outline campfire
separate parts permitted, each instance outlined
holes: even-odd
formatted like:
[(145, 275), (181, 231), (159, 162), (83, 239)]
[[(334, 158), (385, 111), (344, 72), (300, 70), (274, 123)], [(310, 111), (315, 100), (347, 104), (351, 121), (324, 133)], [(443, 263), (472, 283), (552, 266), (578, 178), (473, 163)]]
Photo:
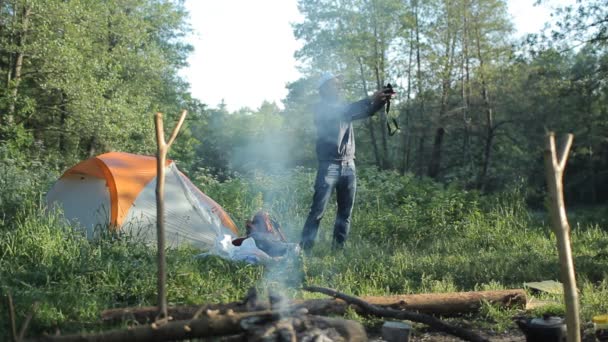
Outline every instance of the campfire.
[(133, 322), (138, 324), (127, 329), (110, 331), (96, 335), (46, 336), (44, 341), (162, 341), (212, 337), (225, 341), (367, 341), (366, 330), (357, 322), (328, 316), (339, 316), (352, 309), (363, 315), (422, 323), (434, 330), (453, 335), (468, 341), (486, 341), (487, 339), (464, 328), (448, 324), (432, 315), (450, 315), (474, 312), (480, 308), (483, 301), (506, 307), (525, 306), (526, 302), (525, 290), (510, 290), (385, 296), (356, 298), (324, 287), (307, 286), (301, 290), (325, 294), (333, 298), (302, 300), (289, 299), (279, 291), (269, 291), (260, 294), (252, 287), (243, 300), (229, 303), (169, 307), (169, 319), (157, 321), (158, 307), (143, 307), (104, 310), (101, 317), (104, 322)]
[[(241, 336), (247, 341), (366, 341), (367, 337), (365, 330), (358, 322), (309, 314), (308, 309), (289, 305), (289, 300), (280, 292), (269, 292), (268, 297), (268, 303), (261, 307), (270, 306), (271, 311), (278, 312), (278, 316), (268, 319), (254, 316), (241, 321), (240, 326), (244, 332)], [(245, 306), (254, 308), (259, 305), (257, 301), (257, 292), (253, 288), (249, 293)]]

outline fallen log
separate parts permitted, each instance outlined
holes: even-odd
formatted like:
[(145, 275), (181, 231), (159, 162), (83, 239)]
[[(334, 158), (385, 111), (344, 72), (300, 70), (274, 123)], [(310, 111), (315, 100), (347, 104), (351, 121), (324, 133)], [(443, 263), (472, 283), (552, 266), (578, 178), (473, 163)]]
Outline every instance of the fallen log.
[(26, 342), (102, 342), (172, 341), (201, 338), (214, 338), (230, 336), (239, 341), (260, 340), (281, 340), (270, 337), (284, 337), (285, 332), (289, 332), (289, 340), (295, 340), (297, 336), (302, 336), (298, 340), (304, 339), (308, 336), (310, 341), (320, 332), (327, 331), (340, 339), (355, 342), (367, 342), (367, 335), (362, 325), (358, 322), (337, 318), (331, 318), (309, 315), (303, 309), (299, 312), (279, 311), (265, 311), (239, 313), (229, 312), (223, 315), (213, 311), (208, 311), (199, 318), (170, 322), (159, 325), (155, 323), (148, 325), (119, 329), (98, 333), (55, 336), (44, 336), (27, 340)]
[[(365, 296), (360, 299), (378, 307), (400, 310), (407, 310), (434, 315), (451, 316), (476, 312), (481, 308), (483, 301), (506, 308), (517, 307), (525, 308), (527, 299), (524, 289), (444, 293), (378, 296)], [(109, 309), (102, 312), (101, 317), (103, 321), (112, 322), (130, 320), (142, 323), (154, 321), (158, 312), (158, 307), (136, 307), (130, 308)], [(224, 304), (190, 305), (173, 307), (169, 307), (169, 316), (177, 320), (190, 318), (199, 310), (213, 310), (241, 312), (249, 311), (244, 302), (233, 302)], [(291, 305), (308, 309), (310, 313), (315, 315), (344, 314), (349, 306), (346, 302), (340, 299), (313, 299), (309, 300), (293, 300)], [(268, 303), (258, 303), (260, 309), (268, 308)]]
[[(102, 321), (107, 322), (132, 321), (140, 323), (147, 323), (155, 321), (158, 311), (158, 307), (154, 306), (146, 306), (144, 307), (118, 308), (114, 309), (110, 309), (102, 311), (101, 316)], [(244, 302), (229, 302), (231, 303), (219, 304), (189, 305), (169, 307), (168, 312), (169, 317), (174, 320), (183, 320), (194, 316), (197, 311), (204, 311), (209, 310), (224, 313), (231, 310), (235, 312), (246, 312), (250, 311), (246, 307)], [(268, 307), (260, 307), (260, 309), (268, 309)]]
[(179, 340), (206, 337), (222, 336), (235, 334), (243, 331), (239, 323), (244, 319), (255, 317), (260, 319), (269, 320), (277, 319), (280, 315), (280, 313), (268, 311), (261, 312), (239, 313), (229, 313), (221, 315), (214, 312), (208, 313), (197, 319), (176, 321), (171, 322), (161, 325), (153, 324), (123, 329), (118, 329), (96, 334), (82, 334), (58, 336), (44, 336), (27, 340), (32, 342), (37, 341), (62, 342), (85, 342), (94, 341), (101, 342), (110, 341), (123, 342), (132, 341), (156, 341)]
[[(378, 296), (363, 296), (359, 298), (364, 301), (370, 304), (383, 308), (389, 308), (399, 310), (407, 310), (422, 313), (441, 316), (452, 316), (477, 312), (482, 306), (484, 301), (498, 306), (507, 308), (518, 307), (525, 308), (526, 304), (526, 292), (522, 289), (513, 289), (511, 290), (485, 291), (421, 294)], [(311, 314), (335, 313), (338, 314), (344, 313), (348, 305), (343, 301), (339, 299), (321, 299), (317, 300), (309, 300), (302, 303), (303, 307), (307, 308)]]
[(314, 286), (308, 286), (303, 289), (307, 291), (322, 293), (343, 300), (349, 304), (353, 304), (357, 306), (366, 313), (372, 315), (385, 318), (393, 318), (401, 320), (407, 320), (425, 324), (436, 330), (447, 333), (465, 340), (473, 342), (486, 342), (490, 340), (466, 329), (448, 324), (430, 315), (403, 310), (397, 310), (389, 308), (382, 308), (366, 302), (359, 298), (346, 295), (331, 289)]

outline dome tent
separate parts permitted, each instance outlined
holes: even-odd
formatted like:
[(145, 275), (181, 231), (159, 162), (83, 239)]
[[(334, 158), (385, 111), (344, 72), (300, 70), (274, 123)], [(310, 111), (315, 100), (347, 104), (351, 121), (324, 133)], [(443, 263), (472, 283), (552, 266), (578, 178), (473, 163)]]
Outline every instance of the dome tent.
[[(92, 238), (99, 227), (119, 230), (151, 242), (156, 242), (156, 165), (157, 161), (155, 157), (116, 152), (111, 152), (82, 161), (65, 172), (47, 194), (46, 201), (49, 208), (61, 207), (65, 218), (87, 230), (87, 237)], [(186, 243), (202, 249), (212, 248), (215, 241), (225, 235), (235, 236), (239, 233), (235, 224), (226, 212), (214, 201), (202, 192), (178, 169), (173, 161), (167, 160), (164, 199), (165, 207), (165, 229), (168, 246), (175, 246)]]

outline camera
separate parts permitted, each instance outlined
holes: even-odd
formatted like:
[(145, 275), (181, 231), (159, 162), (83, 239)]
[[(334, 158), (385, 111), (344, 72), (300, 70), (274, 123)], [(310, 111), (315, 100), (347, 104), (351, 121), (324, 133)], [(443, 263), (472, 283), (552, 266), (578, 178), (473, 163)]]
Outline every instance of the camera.
[(394, 91), (392, 86), (389, 82), (383, 89), (383, 93), (389, 95), (391, 95), (395, 94), (395, 91)]

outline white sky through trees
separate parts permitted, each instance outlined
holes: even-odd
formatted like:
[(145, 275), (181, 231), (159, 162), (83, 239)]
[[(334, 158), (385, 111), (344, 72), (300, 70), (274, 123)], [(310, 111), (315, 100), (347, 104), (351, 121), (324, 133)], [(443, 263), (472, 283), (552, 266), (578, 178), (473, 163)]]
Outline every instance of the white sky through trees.
[[(245, 107), (256, 109), (266, 100), (282, 106), (281, 101), (287, 94), (286, 83), (297, 80), (300, 75), (296, 68), (294, 53), (302, 44), (295, 40), (290, 23), (301, 21), (303, 17), (298, 13), (296, 0), (232, 0), (216, 1), (186, 0), (185, 4), (190, 14), (190, 23), (194, 32), (187, 40), (195, 49), (188, 61), (190, 66), (181, 73), (190, 84), (192, 95), (207, 105), (215, 107), (223, 100), (230, 112)], [(547, 21), (551, 20), (551, 8), (557, 5), (572, 5), (576, 0), (543, 0), (540, 6), (533, 6), (535, 0), (508, 0), (510, 13), (518, 35), (539, 32)]]

